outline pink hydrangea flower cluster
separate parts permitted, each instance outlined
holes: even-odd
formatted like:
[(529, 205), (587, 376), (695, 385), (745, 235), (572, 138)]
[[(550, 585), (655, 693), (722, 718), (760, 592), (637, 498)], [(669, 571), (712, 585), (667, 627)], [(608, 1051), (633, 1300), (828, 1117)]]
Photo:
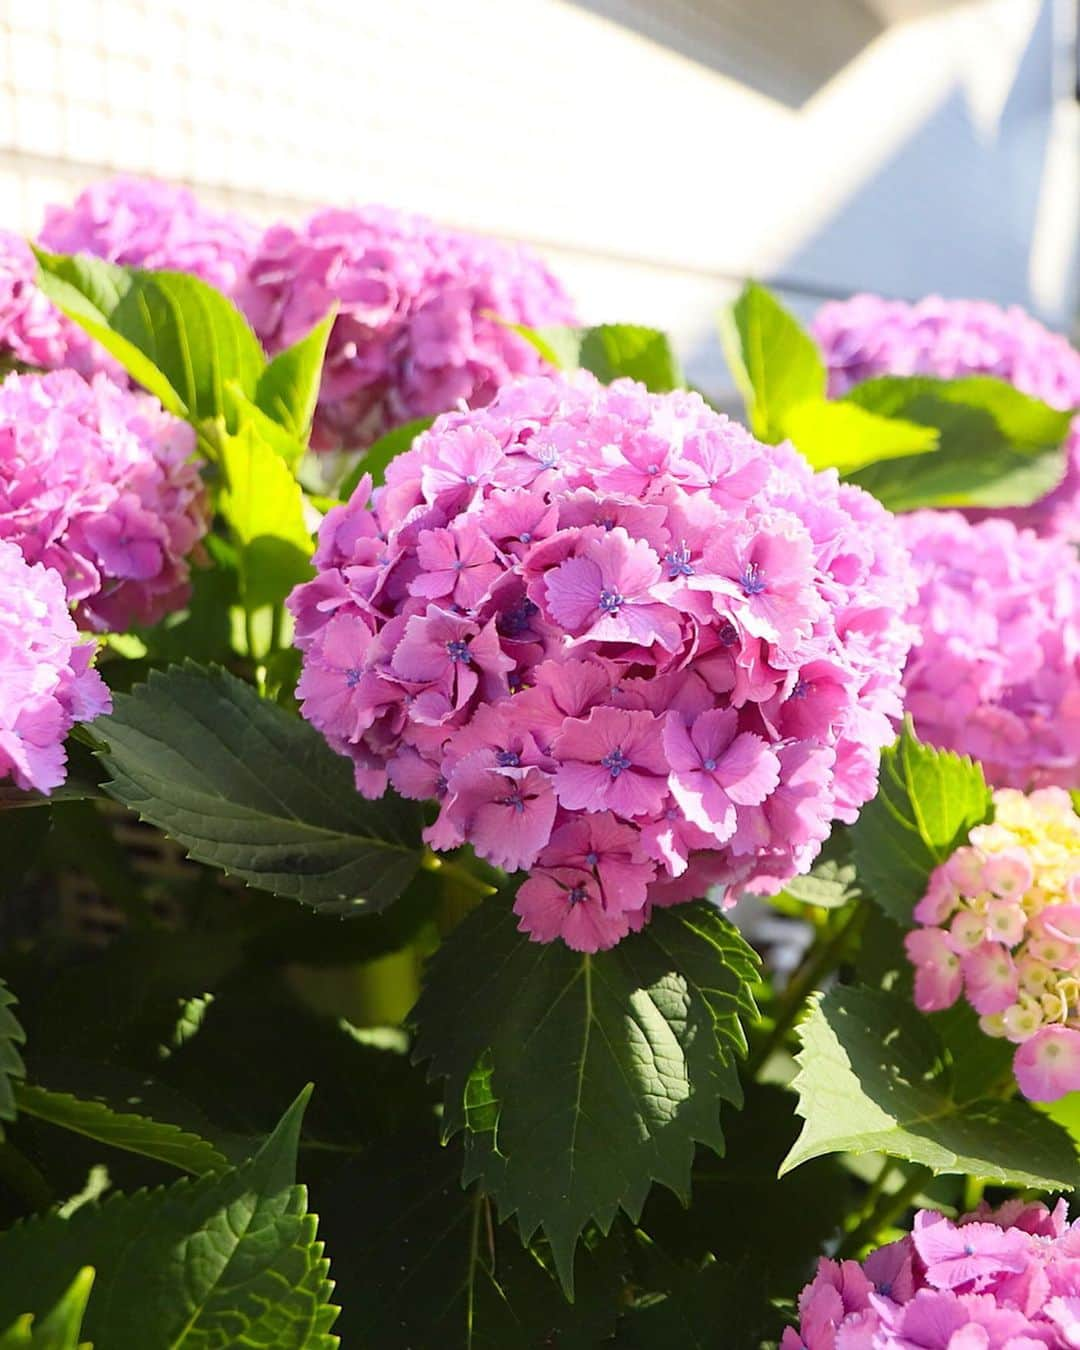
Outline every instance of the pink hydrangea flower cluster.
[[(985, 301), (946, 300), (935, 295), (911, 304), (862, 293), (847, 301), (825, 304), (814, 319), (813, 332), (828, 364), (830, 394), (838, 397), (855, 384), (878, 375), (932, 375), (947, 379), (983, 373), (1004, 379), (1021, 391), (1061, 410), (1080, 408), (1080, 354), (1065, 337), (1049, 330), (1018, 307), (1003, 308)], [(1075, 419), (1066, 443), (1067, 467), (1063, 481), (1048, 495), (1030, 507), (996, 512), (1043, 533), (1080, 540), (1080, 419)]]
[(50, 369), (71, 363), (73, 356), (85, 352), (90, 341), (46, 299), (36, 285), (37, 265), (29, 245), (19, 236), (0, 230), (0, 362), (7, 358), (27, 366)]
[(358, 789), (375, 797), (390, 783), (407, 798), (439, 800), (439, 815), (425, 836), (440, 851), (466, 844), (507, 872), (531, 869), (515, 905), (523, 929), (542, 942), (559, 937), (580, 950), (607, 948), (644, 923), (652, 906), (697, 897), (711, 886), (773, 888), (812, 861), (835, 816), (849, 821), (875, 788), (880, 747), (891, 740), (910, 633), (900, 615), (911, 594), (907, 559), (891, 516), (866, 493), (811, 470), (789, 446), (767, 447), (686, 391), (656, 396), (629, 380), (604, 387), (584, 372), (572, 378), (537, 376), (506, 386), (486, 409), (445, 415), (390, 465), (369, 509), (370, 478), (322, 523), (315, 580), (298, 588), (290, 602), (305, 663), (298, 689), (304, 715), (355, 763)]
[(21, 790), (35, 789), (47, 793), (64, 782), (66, 757), (63, 742), (75, 721), (88, 721), (110, 710), (110, 696), (98, 673), (90, 667), (95, 646), (82, 640), (68, 609), (60, 575), (40, 564), (28, 565), (17, 546), (0, 539), (0, 780), (10, 777)]
[(925, 511), (899, 517), (902, 535), (911, 552), (920, 592), (907, 617), (919, 633), (905, 672), (906, 704), (921, 737), (939, 746), (979, 758), (992, 784), (1025, 788), (1050, 785), (1080, 786), (1080, 563), (1072, 546), (1060, 540), (1043, 539), (1004, 520), (988, 520), (973, 524), (957, 513)]
[(1020, 1090), (1031, 1100), (1052, 1101), (1080, 1087), (1080, 822), (1068, 793), (1058, 788), (1043, 788), (1027, 796), (1011, 788), (994, 793), (994, 822), (971, 829), (969, 841), (931, 874), (927, 891), (913, 912), (918, 926), (904, 940), (915, 973), (915, 1002), (922, 1011), (936, 1011), (952, 1005), (963, 994), (979, 1015), (983, 1032), (1017, 1044), (1013, 1067)]
[(320, 211), (297, 230), (281, 224), (267, 231), (239, 301), (271, 355), (301, 338), (337, 303), (339, 309), (329, 343), (312, 443), (317, 450), (364, 448), (397, 425), (466, 405), (482, 407), (511, 376), (539, 371), (543, 365), (535, 349), (499, 319), (531, 326), (575, 323), (573, 307), (555, 278), (532, 252), (492, 240), (450, 231), (426, 219), (378, 207)]
[(154, 397), (124, 391), (99, 373), (90, 382), (71, 370), (40, 375), (10, 374), (0, 387), (0, 537), (18, 545), (29, 563), (42, 562), (58, 572), (81, 627), (122, 631), (133, 623), (152, 624), (187, 600), (189, 571), (187, 559), (207, 528), (205, 495), (194, 454), (193, 428), (166, 413)]
[(874, 1251), (863, 1262), (822, 1259), (814, 1279), (798, 1298), (799, 1328), (787, 1328), (779, 1350), (1048, 1350), (1080, 1346), (1080, 1226), (1068, 1222), (1067, 1206), (1062, 1199), (1052, 1211), (1043, 1205), (1014, 1199), (995, 1211), (986, 1205), (954, 1222), (933, 1211), (919, 1211), (911, 1235)]
[(206, 208), (188, 189), (154, 180), (120, 176), (89, 185), (70, 206), (48, 206), (39, 241), (49, 251), (67, 254), (82, 253), (127, 266), (186, 272), (198, 277), (230, 296), (234, 294), (257, 247), (262, 230), (234, 213)]

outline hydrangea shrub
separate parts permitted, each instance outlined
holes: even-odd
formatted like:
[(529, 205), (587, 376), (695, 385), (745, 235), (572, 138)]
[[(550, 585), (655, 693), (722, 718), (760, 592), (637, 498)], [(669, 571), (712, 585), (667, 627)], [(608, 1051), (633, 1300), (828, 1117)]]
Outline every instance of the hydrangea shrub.
[[(291, 1350), (592, 1346), (769, 1350), (1059, 1350), (1080, 1343), (1074, 1231), (1056, 1197), (1075, 1190), (1080, 1139), (1075, 698), (1075, 554), (1063, 543), (943, 508), (1029, 505), (1060, 460), (1068, 416), (1002, 382), (889, 379), (880, 398), (831, 399), (818, 346), (762, 287), (750, 287), (725, 325), (756, 435), (688, 391), (665, 335), (631, 324), (572, 330), (565, 296), (533, 259), (386, 211), (323, 212), (301, 230), (272, 229), (254, 272), (256, 331), (201, 275), (246, 298), (247, 238), (180, 193), (127, 184), (89, 192), (51, 244), (88, 250), (78, 260), (16, 248), (0, 306), (7, 363), (77, 367), (8, 377), (0, 399), (0, 1341), (184, 1350), (241, 1343)], [(308, 448), (352, 444), (423, 412), (430, 429), (402, 428), (350, 466)], [(116, 381), (79, 365), (82, 323), (119, 366)], [(1020, 318), (993, 330), (999, 349), (1032, 341)], [(190, 271), (157, 277), (92, 255)]]

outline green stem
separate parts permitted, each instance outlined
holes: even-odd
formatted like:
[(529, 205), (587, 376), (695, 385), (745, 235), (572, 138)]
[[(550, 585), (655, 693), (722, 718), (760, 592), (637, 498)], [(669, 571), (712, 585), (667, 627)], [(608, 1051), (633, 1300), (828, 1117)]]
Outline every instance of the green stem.
[(933, 1176), (931, 1168), (919, 1166), (911, 1173), (905, 1183), (896, 1191), (890, 1194), (883, 1194), (876, 1205), (843, 1240), (836, 1253), (837, 1259), (856, 1256), (864, 1247), (872, 1244), (882, 1230), (888, 1227), (908, 1209), (913, 1199)]
[(467, 889), (472, 891), (485, 898), (495, 892), (497, 888), (491, 886), (475, 875), (461, 864), (439, 858), (436, 854), (429, 851), (423, 857), (421, 865), (424, 869), (452, 879)]
[(856, 933), (865, 921), (867, 913), (867, 901), (860, 899), (840, 925), (821, 942), (815, 942), (803, 963), (793, 975), (777, 1003), (776, 1016), (771, 1030), (759, 1044), (748, 1060), (747, 1071), (751, 1077), (755, 1076), (773, 1052), (778, 1048), (797, 1019), (809, 994), (815, 990), (824, 976), (837, 964), (850, 937)]

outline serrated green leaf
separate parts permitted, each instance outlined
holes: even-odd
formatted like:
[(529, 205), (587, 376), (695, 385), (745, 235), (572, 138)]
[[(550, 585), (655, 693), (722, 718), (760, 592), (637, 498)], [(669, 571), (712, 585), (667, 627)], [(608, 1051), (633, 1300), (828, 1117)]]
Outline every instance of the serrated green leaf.
[[(88, 1265), (79, 1272), (54, 1306), (39, 1320), (28, 1314), (20, 1318), (0, 1336), (0, 1350), (80, 1350), (80, 1334), (87, 1304), (95, 1277), (95, 1270)], [(89, 1343), (84, 1343), (83, 1350), (93, 1350)]]
[(800, 1028), (799, 1072), (794, 1084), (799, 1096), (798, 1114), (805, 1120), (801, 1135), (780, 1169), (782, 1175), (806, 1161), (829, 1153), (882, 1153), (931, 1168), (936, 1173), (966, 1173), (1005, 1185), (1072, 1190), (1080, 1177), (1076, 1154), (1068, 1135), (1025, 1102), (983, 1097), (960, 1099), (945, 1050), (930, 1023), (905, 1000), (881, 991), (841, 986), (823, 997)]
[(830, 909), (840, 908), (863, 895), (852, 853), (850, 832), (837, 823), (823, 846), (818, 858), (808, 873), (793, 878), (785, 884), (783, 893), (802, 903)]
[(172, 411), (196, 421), (231, 418), (225, 386), (232, 379), (252, 399), (266, 360), (254, 333), (235, 305), (209, 285), (185, 273), (124, 268), (86, 257), (70, 258), (37, 251), (40, 286), (53, 302), (115, 355), (130, 373)]
[[(704, 902), (657, 912), (645, 930), (594, 956), (574, 953), (560, 943), (533, 944), (520, 934), (506, 895), (498, 894), (469, 916), (433, 958), (415, 1015), (417, 1060), (430, 1060), (430, 1075), (445, 1077), (445, 1124), (448, 1135), (466, 1128), (466, 1183), (478, 1178), (504, 1218), (516, 1214), (526, 1241), (543, 1228), (563, 1284), (571, 1285), (574, 1244), (591, 1219), (606, 1233), (620, 1207), (636, 1221), (653, 1180), (686, 1195), (696, 1141), (721, 1150), (720, 1103), (742, 1101), (735, 1060), (746, 1049), (741, 1019), (757, 1015), (750, 991), (757, 959), (733, 927)], [(467, 1129), (466, 1106), (472, 1122), (496, 1120), (494, 1131)], [(491, 1094), (498, 1106), (479, 1109), (478, 1089)]]
[(479, 1193), (462, 1190), (459, 1179), (462, 1160), (459, 1146), (439, 1147), (433, 1129), (397, 1136), (375, 1146), (328, 1181), (321, 1226), (335, 1258), (336, 1295), (343, 1308), (339, 1331), (346, 1344), (379, 1346), (381, 1350), (410, 1350), (421, 1345), (459, 1350), (533, 1350), (547, 1344), (565, 1350), (592, 1350), (611, 1334), (619, 1304), (619, 1243), (609, 1239), (595, 1250), (579, 1248), (576, 1261), (576, 1300), (570, 1305), (536, 1253), (524, 1248), (512, 1225), (496, 1224), (490, 1203)]
[[(18, 1047), (25, 1044), (26, 1038), (22, 1027), (12, 1009), (19, 1002), (0, 978), (0, 1120), (13, 1121), (16, 1117), (15, 1089), (18, 1081), (25, 1077), (25, 1066)], [(4, 1137), (0, 1126), (0, 1140)]]
[(972, 827), (989, 819), (993, 803), (980, 766), (967, 758), (922, 744), (907, 725), (898, 741), (882, 754), (878, 794), (863, 809), (851, 832), (859, 881), (892, 919), (910, 925), (912, 909), (925, 892), (928, 875), (963, 842)]
[(645, 384), (652, 392), (668, 392), (686, 385), (677, 357), (666, 334), (653, 328), (631, 324), (608, 324), (585, 328), (555, 327), (532, 329), (522, 325), (510, 324), (512, 328), (532, 344), (546, 361), (563, 370), (587, 369), (606, 385), (619, 378), (630, 378)]
[(103, 1101), (79, 1098), (69, 1093), (56, 1092), (35, 1084), (21, 1083), (15, 1087), (15, 1100), (19, 1112), (116, 1148), (167, 1163), (198, 1176), (224, 1170), (229, 1162), (211, 1143), (172, 1124), (152, 1119), (132, 1111), (119, 1111)]
[(0, 1236), (0, 1324), (23, 1310), (17, 1306), (31, 1300), (37, 1313), (53, 1305), (78, 1268), (93, 1263), (97, 1273), (85, 1317), (85, 1334), (104, 1350), (219, 1350), (243, 1344), (274, 1350), (332, 1350), (339, 1342), (330, 1332), (337, 1311), (329, 1302), (328, 1263), (316, 1238), (316, 1218), (307, 1212), (305, 1189), (295, 1184), (296, 1151), (307, 1092), (303, 1093), (253, 1160), (222, 1175), (80, 1206), (68, 1219), (52, 1214), (27, 1220)]
[(266, 414), (306, 445), (317, 400), (326, 348), (337, 310), (336, 304), (303, 338), (275, 356), (259, 375), (254, 401)]
[(383, 909), (401, 893), (416, 871), (422, 855), (420, 810), (389, 794), (378, 802), (365, 801), (355, 790), (350, 763), (334, 753), (310, 725), (271, 703), (227, 671), (187, 663), (154, 673), (131, 693), (115, 695), (113, 715), (95, 722), (95, 733), (108, 744), (98, 754), (111, 776), (107, 791), (184, 845), (192, 858), (219, 867), (251, 884), (331, 912), (361, 914)]
[(347, 474), (338, 487), (338, 494), (343, 501), (349, 500), (364, 474), (371, 474), (374, 487), (380, 486), (385, 480), (385, 471), (390, 462), (400, 454), (409, 449), (416, 437), (431, 426), (435, 418), (429, 417), (414, 420), (392, 430), (374, 442)]
[(225, 483), (219, 506), (237, 544), (241, 599), (248, 610), (281, 602), (295, 585), (310, 578), (313, 543), (304, 518), (303, 493), (283, 458), (258, 430), (251, 419), (245, 419), (236, 432), (220, 438), (220, 454)]
[(720, 332), (727, 361), (745, 402), (752, 431), (761, 439), (774, 443), (785, 438), (784, 417), (798, 404), (825, 400), (827, 372), (816, 344), (794, 316), (764, 287), (749, 281), (735, 302), (720, 314)]
[(936, 429), (898, 418), (879, 416), (854, 404), (821, 400), (798, 403), (781, 415), (781, 424), (785, 438), (791, 440), (815, 470), (833, 467), (845, 474), (878, 461), (928, 453), (937, 449), (939, 437)]

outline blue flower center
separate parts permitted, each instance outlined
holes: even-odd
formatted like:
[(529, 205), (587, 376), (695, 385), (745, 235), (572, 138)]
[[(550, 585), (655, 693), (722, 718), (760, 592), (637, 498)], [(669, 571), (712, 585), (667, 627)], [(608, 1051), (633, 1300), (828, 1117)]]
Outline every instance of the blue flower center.
[(589, 866), (596, 866), (598, 862), (598, 853), (591, 851), (585, 855), (586, 864)]
[(570, 905), (576, 905), (586, 900), (587, 896), (586, 888), (582, 885), (578, 885), (568, 892), (567, 901)]
[(500, 804), (511, 807), (517, 813), (523, 813), (525, 809), (525, 802), (522, 795), (520, 787), (516, 787), (509, 795), (499, 799)]
[(891, 1282), (886, 1281), (878, 1285), (877, 1288), (879, 1294), (884, 1297), (890, 1297), (893, 1287)]
[(618, 591), (607, 589), (602, 589), (599, 598), (599, 608), (603, 613), (616, 614), (624, 602), (624, 598)]
[(454, 561), (452, 565), (452, 570), (456, 572), (461, 572), (465, 566), (464, 562), (459, 559)]
[(717, 769), (717, 762), (715, 758), (710, 757), (705, 759), (703, 762), (704, 769), (711, 773)]
[(470, 474), (465, 476), (465, 483), (470, 486), (476, 485), (477, 481), (477, 476)]
[(608, 769), (612, 779), (618, 778), (623, 771), (631, 767), (631, 761), (623, 753), (621, 748), (617, 748), (604, 757), (600, 762), (602, 766)]
[(689, 560), (689, 550), (687, 546), (683, 545), (682, 549), (670, 551), (665, 558), (669, 573), (669, 579), (674, 579), (679, 576), (694, 576), (694, 568)]
[(455, 640), (446, 643), (446, 651), (452, 662), (469, 663), (472, 659), (469, 650), (467, 642), (463, 640)]
[(811, 687), (810, 683), (800, 677), (793, 688), (790, 697), (796, 699), (802, 699), (806, 697), (809, 692)]
[(751, 597), (762, 593), (766, 588), (766, 578), (756, 562), (750, 562), (744, 568), (739, 580), (740, 586), (746, 596)]
[(520, 542), (529, 543), (532, 541), (532, 534), (528, 531), (524, 531), (519, 535)]
[(496, 763), (501, 767), (520, 767), (520, 756), (516, 751), (508, 749), (501, 749), (496, 752)]
[(723, 645), (728, 646), (734, 645), (738, 639), (738, 634), (736, 629), (730, 621), (726, 620), (720, 625), (718, 632), (718, 637)]
[(972, 1257), (975, 1253), (975, 1248), (970, 1244), (965, 1244), (963, 1249), (965, 1256)]
[(347, 687), (350, 689), (356, 687), (361, 677), (361, 671), (354, 667), (345, 671), (345, 679)]
[(656, 463), (650, 463), (646, 468), (646, 473), (650, 476), (656, 476), (660, 471), (660, 466)]
[(538, 607), (531, 601), (526, 598), (512, 609), (507, 611), (500, 617), (498, 625), (500, 631), (503, 635), (512, 637), (518, 635), (529, 627), (532, 616), (538, 612)]

